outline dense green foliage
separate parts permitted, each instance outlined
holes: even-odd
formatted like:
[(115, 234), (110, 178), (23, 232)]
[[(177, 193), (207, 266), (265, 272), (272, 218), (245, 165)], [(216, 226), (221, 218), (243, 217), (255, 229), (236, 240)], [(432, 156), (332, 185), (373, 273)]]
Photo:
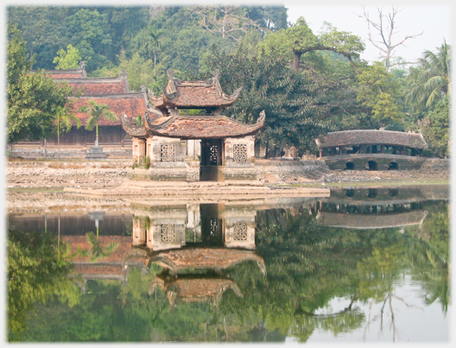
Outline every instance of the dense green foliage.
[(10, 229), (8, 233), (7, 259), (8, 299), (8, 336), (11, 341), (17, 340), (21, 332), (26, 329), (26, 322), (34, 312), (33, 310), (39, 302), (43, 304), (55, 295), (55, 299), (67, 305), (71, 308), (79, 302), (80, 293), (72, 279), (68, 278), (68, 274), (71, 269), (69, 246), (59, 242), (55, 236), (43, 231), (26, 233)]
[(65, 84), (57, 84), (53, 79), (46, 77), (45, 72), (32, 73), (29, 71), (31, 63), (27, 58), (27, 54), (25, 51), (25, 42), (21, 39), (20, 34), (17, 28), (12, 25), (8, 27), (8, 53), (7, 74), (8, 78), (7, 91), (8, 110), (7, 111), (7, 136), (8, 142), (14, 142), (22, 139), (31, 140), (39, 140), (55, 134), (56, 128), (54, 125), (57, 110), (60, 108), (66, 109), (68, 115), (70, 102), (69, 97), (73, 95), (73, 88)]
[[(33, 61), (17, 57), (8, 60), (8, 66), (14, 65), (30, 69), (32, 64), (35, 69), (62, 69), (76, 66), (77, 59), (85, 60), (89, 76), (119, 76), (123, 69), (127, 71), (131, 91), (140, 91), (142, 84), (160, 95), (167, 82), (166, 70), (172, 68), (180, 79), (206, 78), (216, 68), (221, 69), (222, 87), (226, 90), (243, 86), (239, 102), (230, 111), (239, 119), (253, 123), (260, 109), (266, 109), (267, 123), (259, 140), (268, 149), (268, 156), (277, 156), (285, 146), (296, 145), (302, 154), (313, 149), (313, 138), (330, 130), (363, 129), (386, 129), (404, 131), (421, 131), (429, 142), (429, 153), (439, 157), (448, 156), (449, 113), (450, 105), (442, 100), (451, 94), (451, 47), (445, 42), (435, 51), (425, 51), (419, 65), (386, 70), (381, 62), (370, 65), (360, 58), (365, 45), (357, 35), (335, 28), (328, 22), (322, 32), (316, 34), (307, 26), (306, 19), (301, 18), (295, 23), (287, 23), (286, 7), (282, 6), (253, 6), (209, 5), (204, 6), (98, 7), (45, 7), (13, 6), (8, 8), (8, 21), (17, 25), (25, 44), (21, 49), (23, 56), (36, 57)], [(44, 136), (47, 122), (35, 123), (36, 113), (16, 116), (31, 123), (35, 139)], [(8, 141), (31, 138), (22, 126)], [(27, 84), (40, 85), (34, 79)]]

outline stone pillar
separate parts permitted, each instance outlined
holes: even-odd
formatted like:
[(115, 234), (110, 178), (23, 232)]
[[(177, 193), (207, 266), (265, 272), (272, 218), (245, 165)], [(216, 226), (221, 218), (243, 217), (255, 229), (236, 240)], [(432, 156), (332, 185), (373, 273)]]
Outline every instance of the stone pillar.
[(139, 218), (133, 218), (133, 226), (132, 230), (133, 238), (133, 243), (132, 241), (133, 246), (137, 246), (144, 245), (146, 242), (146, 233), (144, 224), (143, 220), (143, 216)]
[(148, 156), (150, 160), (151, 158), (152, 160), (152, 149), (153, 143), (152, 139), (154, 138), (148, 138), (147, 137), (145, 146), (146, 146), (145, 152), (145, 156)]
[(133, 160), (138, 163), (142, 160), (144, 159), (146, 152), (145, 139), (134, 137), (132, 138), (133, 156)]

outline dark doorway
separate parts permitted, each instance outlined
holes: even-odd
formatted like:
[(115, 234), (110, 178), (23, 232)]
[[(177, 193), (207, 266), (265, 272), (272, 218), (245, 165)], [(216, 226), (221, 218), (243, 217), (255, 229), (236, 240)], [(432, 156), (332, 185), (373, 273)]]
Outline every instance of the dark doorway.
[(219, 172), (219, 168), (223, 163), (223, 144), (222, 139), (203, 139), (201, 142), (201, 158), (200, 177), (200, 181), (222, 181)]

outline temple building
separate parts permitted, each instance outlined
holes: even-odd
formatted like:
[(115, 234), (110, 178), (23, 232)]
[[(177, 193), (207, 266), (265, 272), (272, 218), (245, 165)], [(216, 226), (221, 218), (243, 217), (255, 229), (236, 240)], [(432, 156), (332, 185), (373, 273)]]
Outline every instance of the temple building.
[[(117, 115), (118, 119), (112, 121), (101, 118), (99, 122), (99, 144), (104, 147), (111, 158), (116, 157), (124, 158), (131, 156), (131, 138), (122, 127), (121, 115), (125, 114), (132, 119), (142, 117), (147, 111), (148, 100), (145, 88), (138, 92), (130, 92), (126, 71), (123, 71), (121, 75), (116, 77), (86, 77), (85, 64), (82, 60), (78, 68), (65, 70), (45, 70), (46, 75), (58, 83), (65, 83), (73, 87), (74, 91), (82, 93), (80, 97), (73, 99), (73, 113), (81, 122), (81, 127), (77, 128), (74, 121), (70, 132), (63, 132), (60, 136), (61, 154), (63, 158), (75, 157), (82, 158), (86, 157), (87, 151), (95, 143), (95, 130), (88, 131), (85, 126), (90, 115), (77, 111), (83, 106), (87, 106), (89, 100), (108, 106), (110, 111)], [(39, 141), (20, 141), (14, 144), (15, 150), (18, 155), (26, 157), (55, 157), (57, 142), (57, 136), (53, 138)]]
[(146, 175), (152, 180), (213, 181), (256, 179), (256, 172), (254, 167), (255, 151), (254, 153), (255, 136), (263, 126), (265, 121), (265, 112), (261, 112), (256, 124), (246, 124), (221, 114), (221, 112), (231, 106), (238, 98), (241, 88), (234, 91), (232, 95), (224, 93), (219, 82), (219, 71), (217, 70), (212, 78), (204, 81), (182, 81), (176, 78), (171, 68), (168, 72), (168, 84), (163, 94), (157, 97), (149, 90), (147, 91), (149, 103), (145, 115), (143, 124), (134, 124), (131, 117), (124, 113), (122, 117), (123, 128), (132, 137), (133, 155), (134, 161), (139, 164), (147, 158), (151, 163)]

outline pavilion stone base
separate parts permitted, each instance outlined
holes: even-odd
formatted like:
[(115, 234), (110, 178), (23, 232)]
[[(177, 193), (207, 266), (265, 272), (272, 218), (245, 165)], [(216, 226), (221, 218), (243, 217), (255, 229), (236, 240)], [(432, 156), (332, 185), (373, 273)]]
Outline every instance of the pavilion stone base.
[[(346, 169), (361, 170), (370, 170), (369, 162), (375, 162), (376, 166), (375, 170), (384, 171), (391, 169), (391, 164), (396, 162), (397, 166), (393, 169), (402, 170), (413, 170), (420, 169), (425, 161), (425, 157), (417, 157), (401, 155), (379, 155), (365, 154), (367, 155), (337, 156), (333, 156), (323, 157), (326, 164), (331, 170), (342, 170)], [(347, 163), (352, 163), (352, 165), (347, 165)]]
[(90, 148), (88, 153), (87, 154), (86, 159), (103, 159), (107, 158), (107, 153), (106, 155), (103, 151), (103, 148), (99, 147), (94, 147)]
[(258, 171), (255, 167), (249, 166), (238, 166), (236, 167), (221, 167), (221, 173), (222, 173), (225, 180), (249, 180), (254, 181), (258, 179)]

